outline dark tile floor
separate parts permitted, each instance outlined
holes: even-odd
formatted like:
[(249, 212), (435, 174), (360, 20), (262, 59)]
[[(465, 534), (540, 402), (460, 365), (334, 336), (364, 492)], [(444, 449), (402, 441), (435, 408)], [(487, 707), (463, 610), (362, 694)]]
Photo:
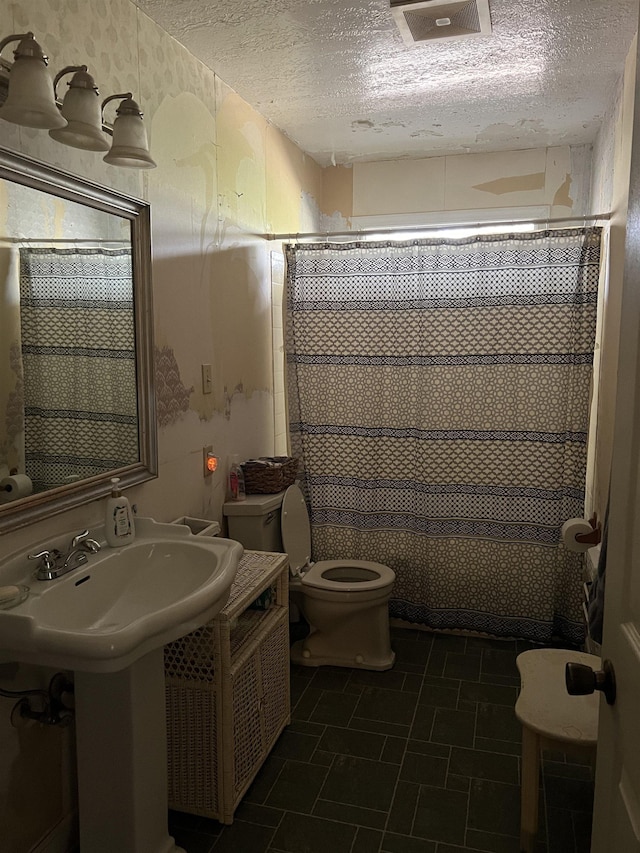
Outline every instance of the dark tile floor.
[[(392, 628), (392, 644), (398, 657), (394, 669), (381, 673), (349, 669), (292, 667), (292, 723), (284, 732), (237, 811), (233, 825), (225, 827), (214, 821), (172, 811), (169, 826), (177, 841), (189, 853), (431, 853), (518, 853), (520, 730), (513, 711), (519, 682), (515, 659), (530, 643), (437, 635)], [(562, 754), (544, 756), (538, 853), (589, 853), (593, 788), (589, 766), (567, 762)]]

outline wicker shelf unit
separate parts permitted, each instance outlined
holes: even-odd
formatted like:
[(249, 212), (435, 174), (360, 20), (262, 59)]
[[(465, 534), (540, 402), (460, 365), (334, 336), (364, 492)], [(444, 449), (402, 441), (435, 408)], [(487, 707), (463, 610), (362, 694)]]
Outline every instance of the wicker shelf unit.
[[(169, 798), (170, 808), (231, 823), (236, 808), (290, 718), (288, 588), (288, 562), (285, 554), (247, 551), (243, 556), (227, 603), (219, 615), (201, 628), (165, 647)], [(273, 590), (268, 609), (253, 609), (252, 605), (266, 590)]]

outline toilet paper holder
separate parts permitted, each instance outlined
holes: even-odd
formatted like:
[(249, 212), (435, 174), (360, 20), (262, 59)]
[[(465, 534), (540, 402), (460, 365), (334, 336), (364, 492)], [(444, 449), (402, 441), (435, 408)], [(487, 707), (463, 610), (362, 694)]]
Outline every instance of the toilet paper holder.
[(602, 536), (602, 531), (601, 524), (598, 520), (595, 512), (592, 517), (587, 520), (591, 526), (592, 530), (588, 532), (576, 534), (574, 538), (578, 543), (593, 546), (597, 545), (601, 542)]

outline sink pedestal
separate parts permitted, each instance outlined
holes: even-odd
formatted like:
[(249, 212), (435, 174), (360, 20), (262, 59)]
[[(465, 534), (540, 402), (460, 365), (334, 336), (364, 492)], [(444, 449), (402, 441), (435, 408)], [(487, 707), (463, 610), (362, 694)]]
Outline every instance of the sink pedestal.
[(165, 695), (163, 646), (140, 658), (127, 668), (113, 673), (75, 672), (75, 694), (80, 834), (81, 853), (184, 853), (168, 834), (167, 817), (168, 812)]
[[(167, 757), (163, 647), (210, 621), (226, 603), (244, 548), (233, 540), (194, 536), (185, 525), (158, 523), (150, 519), (136, 518), (136, 540), (120, 547), (98, 549), (83, 567), (69, 571), (56, 580), (33, 586), (29, 595), (10, 609), (0, 609), (0, 659), (74, 671), (75, 682), (80, 841), (81, 853), (182, 853), (168, 833)], [(23, 551), (5, 559), (0, 555), (0, 584), (32, 584), (32, 568)], [(68, 533), (34, 547), (40, 552), (67, 547), (72, 535)], [(104, 541), (104, 527), (93, 532), (94, 546)]]

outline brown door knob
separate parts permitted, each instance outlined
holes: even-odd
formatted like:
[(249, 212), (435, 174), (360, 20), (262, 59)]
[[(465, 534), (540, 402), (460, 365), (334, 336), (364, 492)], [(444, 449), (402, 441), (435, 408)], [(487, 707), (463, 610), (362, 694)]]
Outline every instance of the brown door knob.
[(616, 685), (614, 668), (610, 660), (604, 660), (602, 670), (595, 671), (587, 665), (571, 662), (566, 664), (565, 673), (566, 687), (569, 695), (583, 695), (592, 694), (597, 690), (602, 691), (608, 704), (613, 705), (616, 697)]

